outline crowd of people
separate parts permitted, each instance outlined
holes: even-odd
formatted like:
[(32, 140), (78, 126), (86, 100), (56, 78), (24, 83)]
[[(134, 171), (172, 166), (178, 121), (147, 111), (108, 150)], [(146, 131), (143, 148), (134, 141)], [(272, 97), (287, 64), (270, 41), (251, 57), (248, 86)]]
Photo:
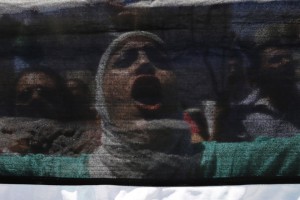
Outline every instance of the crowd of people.
[(1, 102), (2, 106), (1, 116), (17, 117), (42, 118), (54, 119), (63, 121), (78, 120), (94, 120), (98, 117), (94, 108), (93, 110), (89, 85), (79, 78), (64, 79), (61, 75), (51, 68), (39, 67), (28, 67), (17, 73), (13, 86), (10, 85), (11, 91), (6, 92), (8, 102)]
[[(41, 67), (27, 67), (18, 73), (15, 79), (15, 84), (10, 88), (13, 88), (10, 94), (10, 102), (3, 106), (4, 111), (0, 120), (2, 129), (1, 134), (0, 147), (4, 152), (33, 153), (56, 154), (71, 155), (83, 153), (90, 153), (100, 145), (100, 139), (101, 135), (97, 129), (100, 123), (98, 115), (92, 104), (89, 86), (83, 80), (76, 78), (66, 79), (54, 70), (49, 68)], [(38, 130), (42, 123), (49, 126), (42, 131)], [(57, 128), (49, 128), (54, 125)]]
[[(105, 114), (98, 110), (99, 105), (94, 105), (88, 84), (79, 78), (64, 79), (60, 74), (50, 68), (29, 66), (18, 73), (13, 89), (11, 101), (12, 105), (6, 108), (11, 111), (7, 116), (13, 117), (42, 118), (57, 120), (65, 122), (76, 121), (105, 121), (109, 111), (113, 118), (119, 120), (113, 122), (119, 126), (123, 123), (128, 124), (129, 119), (133, 121), (141, 117), (146, 119), (169, 118), (169, 113), (185, 121), (188, 125), (190, 130), (192, 143), (215, 140), (222, 142), (252, 141), (259, 136), (287, 137), (295, 135), (299, 130), (299, 94), (296, 82), (296, 63), (293, 57), (293, 51), (297, 43), (296, 39), (280, 37), (274, 33), (274, 26), (268, 33), (263, 35), (265, 41), (255, 44), (248, 59), (251, 63), (247, 70), (243, 65), (244, 60), (243, 53), (240, 49), (230, 50), (226, 56), (224, 65), (222, 87), (216, 100), (215, 113), (213, 126), (209, 128), (205, 114), (200, 107), (180, 107), (182, 103), (178, 96), (176, 84), (176, 77), (167, 53), (163, 47), (155, 49), (152, 44), (143, 51), (134, 50), (131, 43), (115, 52), (110, 52), (112, 48), (107, 50), (102, 57), (100, 67), (106, 62), (113, 69), (102, 76), (95, 79), (105, 86), (104, 89), (97, 89), (94, 93), (103, 92), (102, 96), (98, 98), (100, 104), (104, 105), (104, 94), (109, 95), (105, 98), (110, 100), (111, 104), (108, 104)], [(108, 53), (112, 54), (111, 63), (103, 58), (109, 57)], [(140, 38), (136, 38), (133, 43), (138, 43)], [(137, 49), (144, 48), (141, 44)]]
[(265, 37), (264, 41), (256, 44), (252, 54), (251, 79), (252, 88), (246, 96), (238, 102), (233, 105), (227, 102), (227, 105), (222, 107), (216, 123), (215, 139), (219, 141), (251, 141), (259, 136), (282, 137), (286, 137), (294, 135), (299, 132), (300, 125), (299, 116), (300, 118), (299, 105), (300, 98), (296, 78), (296, 70), (297, 64), (294, 58), (294, 54), (298, 44), (297, 39), (286, 38), (273, 34), (274, 28), (268, 31), (270, 32), (260, 37)]
[[(21, 72), (16, 82), (15, 101), (15, 117), (44, 118), (62, 120), (84, 120), (89, 119), (102, 121), (98, 128), (101, 135), (101, 143), (87, 159), (79, 158), (73, 163), (83, 162), (86, 172), (78, 171), (78, 173), (57, 167), (41, 173), (61, 177), (76, 177), (87, 176), (99, 178), (148, 178), (167, 179), (171, 177), (180, 179), (215, 176), (219, 177), (267, 174), (296, 174), (300, 171), (294, 167), (299, 156), (295, 152), (299, 147), (295, 142), (300, 139), (297, 135), (299, 128), (298, 111), (299, 105), (295, 74), (295, 66), (289, 44), (279, 43), (268, 43), (256, 48), (257, 57), (255, 61), (256, 65), (255, 88), (240, 104), (230, 104), (230, 89), (234, 83), (238, 84), (240, 81), (236, 74), (240, 72), (236, 66), (234, 57), (228, 61), (229, 81), (228, 92), (224, 94), (223, 102), (217, 115), (213, 134), (209, 134), (205, 116), (199, 109), (192, 109), (182, 110), (176, 87), (176, 78), (163, 40), (156, 35), (148, 32), (138, 31), (123, 34), (113, 41), (102, 56), (95, 79), (96, 83), (96, 92), (95, 108), (97, 112), (90, 108), (88, 88), (81, 80), (75, 79), (65, 81), (51, 70), (39, 68), (29, 68)], [(30, 155), (22, 157), (5, 157), (8, 161), (0, 157), (1, 164), (19, 162), (23, 159), (30, 163), (36, 159), (45, 160), (41, 165), (48, 165), (51, 158), (51, 165), (65, 166), (64, 162), (72, 163), (70, 158), (58, 157), (54, 163), (55, 157), (45, 157)], [(280, 138), (268, 141), (257, 141), (256, 137), (263, 135), (281, 137), (291, 136), (291, 139)], [(229, 143), (203, 142), (212, 140), (232, 142), (237, 141), (254, 141), (251, 143)], [(254, 158), (252, 154), (262, 150), (260, 158)], [(31, 174), (35, 170), (39, 171), (39, 166), (33, 167), (29, 163)], [(276, 154), (273, 149), (282, 143)], [(1, 174), (12, 173), (8, 168)], [(6, 153), (15, 151), (8, 147)], [(294, 145), (295, 149), (289, 149), (289, 145)], [(285, 154), (291, 157), (282, 159)], [(272, 162), (268, 162), (268, 158), (273, 158)], [(255, 164), (248, 163), (255, 160)], [(45, 131), (41, 127), (39, 131)], [(282, 163), (286, 159), (290, 161)]]

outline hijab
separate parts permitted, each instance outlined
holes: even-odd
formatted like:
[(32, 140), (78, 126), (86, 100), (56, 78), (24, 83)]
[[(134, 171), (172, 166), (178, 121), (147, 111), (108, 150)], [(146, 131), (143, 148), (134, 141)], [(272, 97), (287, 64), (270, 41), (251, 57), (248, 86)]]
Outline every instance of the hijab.
[(176, 117), (172, 117), (163, 119), (155, 119), (147, 120), (143, 119), (135, 121), (133, 126), (120, 127), (116, 126), (112, 122), (111, 116), (107, 107), (107, 102), (114, 100), (105, 98), (103, 87), (103, 82), (107, 67), (111, 57), (120, 47), (128, 42), (133, 40), (138, 37), (147, 39), (147, 41), (152, 41), (160, 46), (164, 47), (164, 42), (157, 36), (151, 33), (142, 31), (130, 32), (121, 35), (111, 43), (101, 58), (96, 77), (96, 108), (102, 119), (101, 127), (102, 131), (102, 145), (91, 157), (89, 161), (90, 177), (103, 178), (118, 178), (167, 179), (171, 178), (184, 179), (187, 175), (192, 173), (192, 169), (194, 164), (189, 158), (191, 154), (190, 135), (188, 126), (181, 118), (181, 113), (177, 113)]

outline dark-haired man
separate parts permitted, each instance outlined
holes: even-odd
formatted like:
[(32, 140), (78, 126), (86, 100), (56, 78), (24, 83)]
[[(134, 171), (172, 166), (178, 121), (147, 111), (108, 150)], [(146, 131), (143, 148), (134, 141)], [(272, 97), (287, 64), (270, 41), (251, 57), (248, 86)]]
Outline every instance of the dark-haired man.
[[(222, 136), (219, 140), (224, 141), (232, 141), (251, 140), (259, 136), (285, 137), (297, 134), (300, 130), (300, 97), (296, 87), (295, 68), (295, 62), (293, 58), (293, 48), (296, 43), (295, 40), (290, 41), (285, 38), (283, 33), (278, 33), (274, 27), (258, 31), (256, 38), (256, 46), (253, 58), (253, 77), (255, 88), (251, 94), (246, 98), (233, 110), (229, 116), (229, 120), (225, 122), (227, 124), (221, 132)], [(291, 35), (288, 39), (292, 39)]]
[(64, 99), (65, 91), (65, 87), (64, 83), (62, 79), (57, 73), (52, 70), (43, 68), (27, 68), (22, 72), (17, 79), (16, 83), (15, 92), (15, 110), (16, 116), (26, 117), (41, 118), (59, 119), (63, 119), (64, 115), (65, 104)]

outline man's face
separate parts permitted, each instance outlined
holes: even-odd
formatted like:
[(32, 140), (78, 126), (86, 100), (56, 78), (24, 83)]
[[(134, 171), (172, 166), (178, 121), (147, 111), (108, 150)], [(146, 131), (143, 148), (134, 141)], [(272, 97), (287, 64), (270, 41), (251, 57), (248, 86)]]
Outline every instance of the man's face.
[(264, 78), (269, 81), (276, 84), (276, 83), (280, 83), (284, 84), (284, 82), (289, 83), (290, 83), (294, 82), (295, 76), (295, 70), (294, 63), (292, 55), (292, 53), (289, 49), (283, 48), (274, 47), (270, 47), (263, 50), (261, 58), (261, 71), (263, 74)]
[(70, 92), (72, 96), (83, 96), (85, 91), (82, 90), (82, 87), (80, 87), (79, 83), (74, 80), (69, 80), (67, 83), (67, 87)]
[(175, 85), (175, 76), (170, 68), (166, 54), (151, 40), (143, 37), (139, 37), (134, 40), (125, 41), (121, 47), (110, 58), (104, 77), (104, 82), (103, 86), (105, 98), (110, 116), (111, 120), (115, 122), (141, 119), (165, 117), (177, 111), (177, 91)]
[(80, 82), (76, 80), (69, 80), (66, 85), (72, 97), (74, 102), (80, 103), (84, 103), (88, 101), (88, 88), (83, 85), (85, 83)]
[(58, 114), (61, 104), (61, 99), (60, 95), (58, 91), (58, 86), (56, 82), (50, 77), (48, 75), (41, 72), (31, 72), (22, 76), (19, 80), (16, 87), (16, 107), (17, 115), (27, 117), (56, 118)]

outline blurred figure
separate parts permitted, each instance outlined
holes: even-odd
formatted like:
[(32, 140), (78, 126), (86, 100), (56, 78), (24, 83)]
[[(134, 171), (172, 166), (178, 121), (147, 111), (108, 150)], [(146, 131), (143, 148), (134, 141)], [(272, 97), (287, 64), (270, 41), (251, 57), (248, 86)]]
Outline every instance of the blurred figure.
[(90, 95), (88, 85), (81, 80), (77, 79), (73, 78), (75, 79), (70, 79), (66, 81), (66, 86), (69, 92), (70, 96), (69, 100), (70, 112), (69, 118), (73, 120), (85, 120), (96, 119), (97, 114), (95, 110), (91, 109), (90, 104)]
[(16, 81), (15, 94), (15, 112), (16, 116), (23, 117), (41, 118), (60, 119), (64, 119), (65, 115), (65, 87), (63, 79), (54, 71), (50, 69), (46, 68), (28, 68), (22, 71)]
[(287, 34), (288, 27), (268, 27), (257, 32), (256, 39), (256, 45), (252, 62), (254, 63), (253, 77), (255, 88), (251, 94), (239, 104), (240, 105), (233, 109), (228, 116), (228, 120), (223, 121), (223, 129), (218, 133), (222, 135), (218, 140), (225, 141), (232, 141), (251, 140), (262, 135), (266, 136), (281, 137), (291, 136), (300, 132), (300, 98), (296, 87), (295, 68), (295, 63), (293, 57), (293, 48), (297, 41), (293, 35)]
[(230, 50), (229, 54), (226, 59), (225, 66), (225, 82), (224, 95), (227, 97), (223, 97), (228, 101), (229, 104), (233, 105), (238, 103), (243, 99), (249, 94), (249, 89), (244, 60), (243, 61), (243, 56), (240, 50)]
[(212, 140), (220, 140), (221, 135), (223, 134), (224, 128), (227, 124), (223, 124), (228, 115), (231, 111), (233, 109), (250, 93), (250, 87), (248, 83), (247, 71), (246, 70), (242, 52), (238, 49), (230, 49), (225, 60), (224, 69), (224, 74), (223, 89), (218, 98), (216, 103), (215, 112), (215, 116), (212, 134)]

